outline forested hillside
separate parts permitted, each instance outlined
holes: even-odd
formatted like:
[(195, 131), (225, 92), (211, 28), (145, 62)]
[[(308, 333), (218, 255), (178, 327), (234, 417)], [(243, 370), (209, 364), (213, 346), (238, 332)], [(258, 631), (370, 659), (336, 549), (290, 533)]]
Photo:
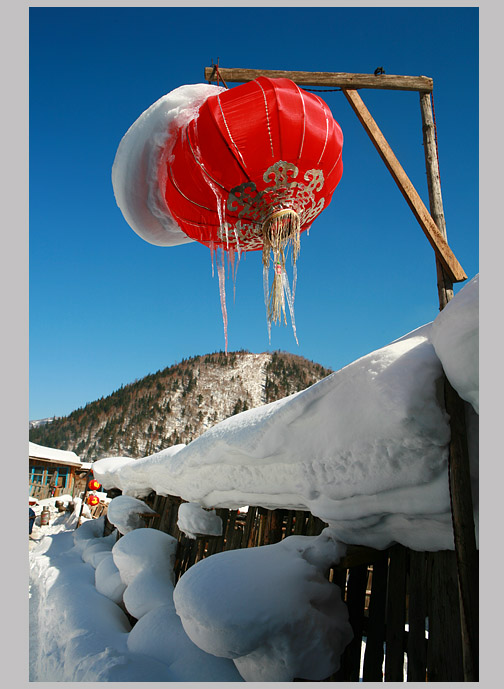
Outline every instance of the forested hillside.
[(74, 451), (86, 462), (108, 456), (143, 457), (178, 443), (187, 443), (215, 424), (232, 415), (281, 398), (305, 388), (328, 375), (331, 371), (302, 357), (284, 352), (255, 354), (245, 351), (227, 353), (219, 352), (189, 358), (120, 388), (111, 394), (74, 411), (69, 415), (30, 429), (30, 440), (40, 445)]

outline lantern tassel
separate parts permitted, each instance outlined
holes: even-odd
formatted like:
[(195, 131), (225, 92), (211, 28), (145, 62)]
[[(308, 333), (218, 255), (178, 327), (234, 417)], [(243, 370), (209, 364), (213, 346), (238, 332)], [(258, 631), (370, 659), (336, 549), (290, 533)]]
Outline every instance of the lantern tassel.
[(300, 249), (300, 217), (294, 210), (285, 209), (276, 212), (267, 218), (262, 227), (263, 249), (263, 266), (268, 270), (270, 261), (270, 252), (273, 253), (274, 270), (273, 281), (267, 302), (267, 310), (268, 322), (278, 324), (282, 320), (287, 323), (285, 306), (284, 285), (285, 261), (287, 252), (290, 245), (292, 246), (292, 259), (295, 266)]

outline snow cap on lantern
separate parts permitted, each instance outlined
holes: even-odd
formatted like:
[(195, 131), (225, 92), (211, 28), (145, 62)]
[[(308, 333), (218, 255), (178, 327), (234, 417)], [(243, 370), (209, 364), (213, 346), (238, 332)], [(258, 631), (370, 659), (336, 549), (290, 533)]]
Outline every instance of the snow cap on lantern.
[[(294, 269), (300, 246), (300, 236), (329, 203), (342, 174), (342, 132), (324, 101), (316, 95), (303, 90), (290, 80), (260, 78), (228, 90), (207, 86), (195, 91), (183, 115), (179, 113), (168, 123), (166, 119), (164, 136), (152, 136), (143, 143), (141, 162), (132, 194), (150, 199), (151, 214), (163, 222), (167, 218), (179, 231), (175, 241), (168, 241), (168, 236), (131, 226), (150, 242), (164, 244), (195, 240), (211, 248), (229, 252), (233, 261), (234, 252), (262, 250), (264, 270), (268, 270), (271, 252), (275, 266), (272, 290), (268, 305), (268, 320), (278, 322), (285, 313), (284, 290), (289, 291), (285, 267), (287, 250), (291, 247)], [(129, 147), (139, 148), (139, 141), (152, 127), (153, 105), (130, 129), (122, 141), (114, 164), (116, 181), (120, 179), (120, 161)], [(114, 182), (116, 198), (121, 208), (120, 198), (125, 196), (120, 184)]]

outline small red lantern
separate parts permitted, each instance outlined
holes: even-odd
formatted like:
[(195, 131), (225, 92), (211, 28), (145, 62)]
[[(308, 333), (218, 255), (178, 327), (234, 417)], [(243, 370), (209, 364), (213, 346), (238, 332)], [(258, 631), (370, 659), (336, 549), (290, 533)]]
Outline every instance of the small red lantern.
[(101, 484), (95, 479), (91, 479), (89, 482), (88, 487), (91, 490), (98, 490), (101, 488)]
[[(176, 110), (183, 87), (169, 94), (148, 109), (129, 130), (119, 147), (113, 171), (114, 190), (118, 204), (134, 230), (148, 242), (162, 246), (181, 244), (194, 239), (210, 248), (228, 252), (233, 267), (236, 252), (262, 250), (268, 323), (285, 321), (285, 296), (293, 319), (294, 287), (291, 293), (285, 269), (287, 251), (291, 246), (295, 280), (295, 266), (300, 247), (300, 236), (329, 203), (342, 175), (342, 132), (325, 102), (316, 95), (303, 90), (289, 79), (260, 78), (227, 90), (207, 85), (208, 95), (194, 96), (192, 115), (170, 120), (169, 113)], [(225, 331), (227, 321), (224, 290), (224, 260), (221, 252), (219, 279)], [(271, 252), (273, 256), (273, 286), (268, 296), (268, 273)], [(163, 136), (163, 116), (167, 119)]]
[(87, 501), (88, 505), (93, 506), (97, 505), (99, 503), (99, 499), (97, 495), (91, 494), (89, 496), (88, 494)]

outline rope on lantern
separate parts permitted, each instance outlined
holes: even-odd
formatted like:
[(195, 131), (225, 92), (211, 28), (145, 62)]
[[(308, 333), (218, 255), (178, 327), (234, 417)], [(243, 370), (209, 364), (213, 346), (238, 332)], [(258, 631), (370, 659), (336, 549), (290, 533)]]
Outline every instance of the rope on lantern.
[(268, 321), (277, 324), (283, 319), (285, 324), (287, 323), (285, 310), (284, 287), (285, 259), (288, 248), (292, 245), (292, 258), (294, 267), (300, 250), (300, 229), (301, 225), (298, 213), (291, 209), (282, 209), (271, 214), (264, 222), (262, 227), (263, 249), (263, 269), (268, 270), (270, 262), (270, 252), (273, 253), (274, 270), (273, 281), (268, 300)]

